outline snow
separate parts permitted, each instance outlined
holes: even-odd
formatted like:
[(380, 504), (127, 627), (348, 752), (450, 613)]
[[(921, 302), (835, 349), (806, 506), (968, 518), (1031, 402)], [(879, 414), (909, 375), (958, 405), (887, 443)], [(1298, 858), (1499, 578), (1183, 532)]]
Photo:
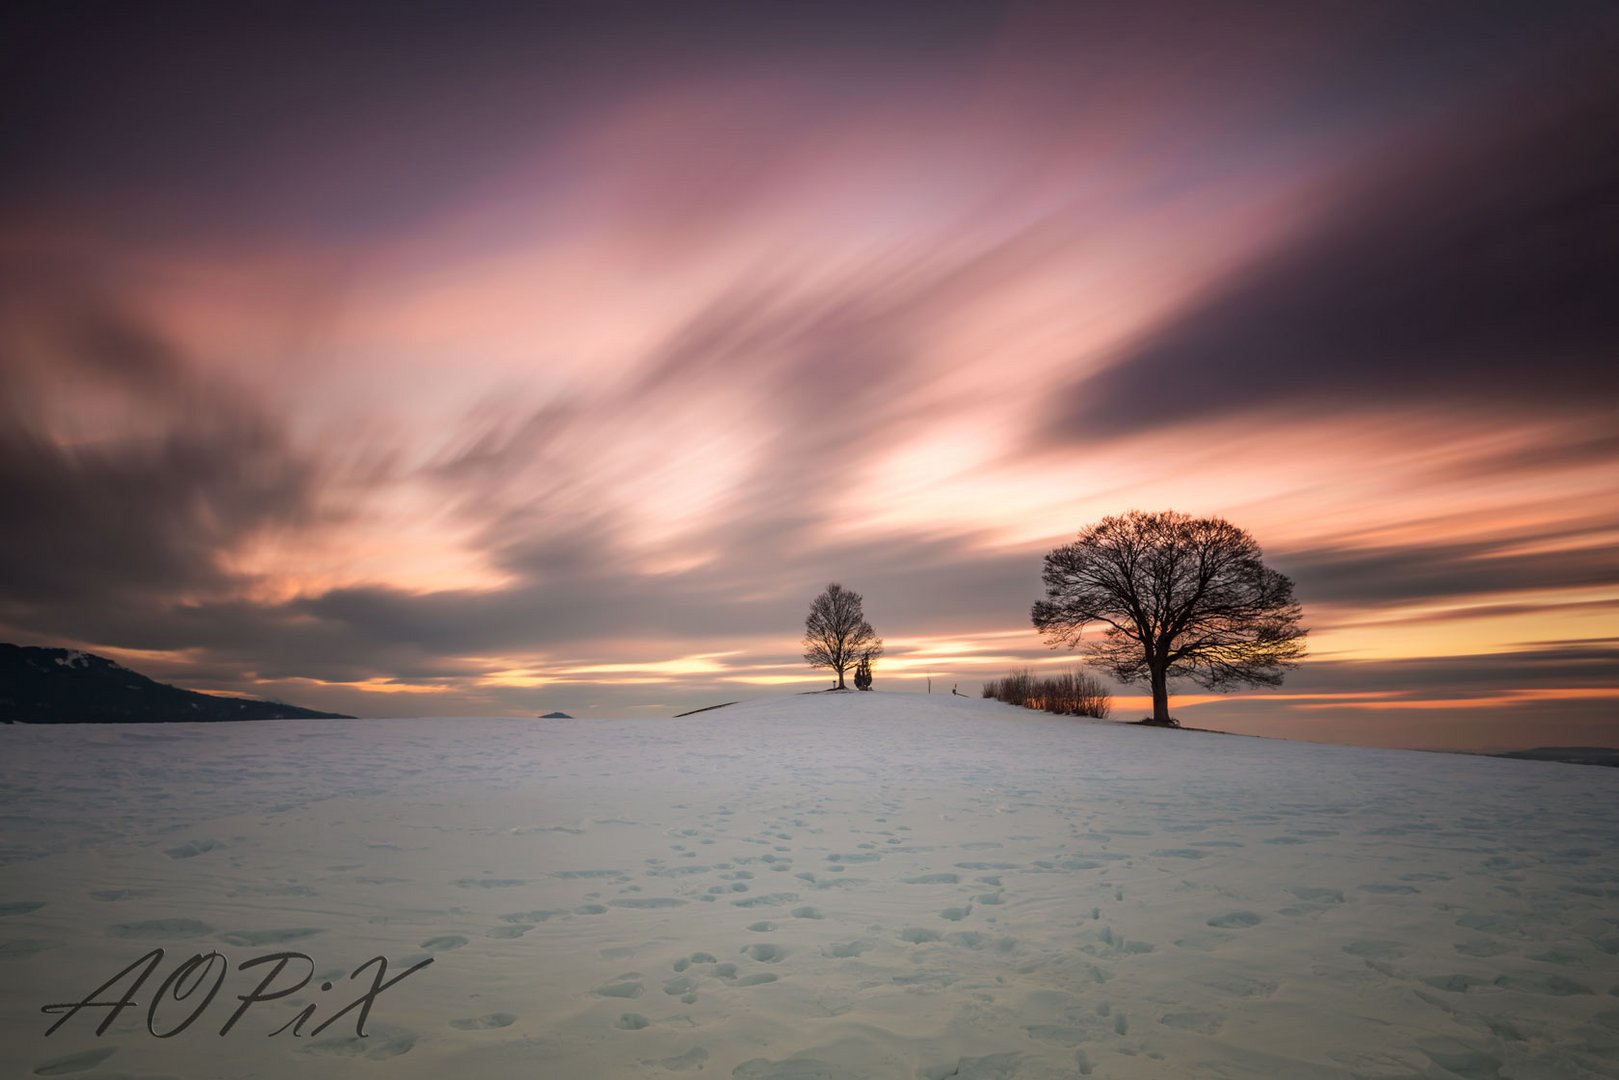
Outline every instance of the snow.
[[(0, 1054), (18, 1073), (206, 1077), (871, 1077), (1619, 1077), (1619, 771), (1552, 763), (1294, 743), (1056, 718), (979, 700), (876, 692), (760, 699), (679, 719), (291, 721), (227, 724), (12, 726), (0, 730), (0, 790), (5, 798), (0, 897)], [(180, 960), (213, 948), (233, 965), (222, 991), (192, 1028), (165, 1040), (147, 1033), (146, 1003)], [(392, 976), (430, 956), (435, 962), (377, 996), (362, 1041), (343, 1020), (317, 1037), (266, 1036), (313, 1003), (316, 1024), (356, 995), (349, 971), (382, 954)], [(164, 947), (163, 967), (102, 1038), (103, 1008), (80, 1013), (47, 1039), (44, 1004), (78, 1000), (151, 949)], [(224, 1038), (217, 1031), (258, 978), (234, 965), (281, 949), (308, 953), (319, 974), (303, 992), (252, 1007)], [(188, 1011), (201, 994), (163, 1009), (164, 1024)]]

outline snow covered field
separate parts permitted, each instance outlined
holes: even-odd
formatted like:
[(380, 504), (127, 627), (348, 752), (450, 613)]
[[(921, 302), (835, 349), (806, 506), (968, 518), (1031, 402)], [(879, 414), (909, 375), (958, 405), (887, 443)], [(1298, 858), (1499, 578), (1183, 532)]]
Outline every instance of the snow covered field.
[[(1619, 1077), (1619, 769), (1293, 743), (1053, 718), (986, 701), (880, 693), (770, 698), (677, 720), (284, 721), (243, 724), (0, 728), (3, 882), (0, 886), (0, 1060), (8, 1077), (488, 1077), (993, 1078), (1100, 1077)], [(231, 963), (218, 995), (190, 1027), (167, 1039), (147, 1032), (147, 1007), (176, 965), (212, 949)], [(167, 955), (104, 1037), (94, 1034), (109, 1008), (84, 1009), (47, 1039), (46, 1004), (76, 1001), (156, 947)], [(218, 1031), (268, 969), (236, 966), (279, 950), (308, 954), (316, 975), (298, 994), (257, 1004), (223, 1037)], [(307, 1032), (372, 984), (347, 973), (381, 954), (392, 976), (431, 956), (434, 962), (377, 995), (361, 1041), (351, 1012), (314, 1038)], [(156, 1028), (170, 1030), (205, 997), (212, 974), (186, 1000), (160, 1003)], [(304, 1036), (268, 1034), (314, 1005)]]

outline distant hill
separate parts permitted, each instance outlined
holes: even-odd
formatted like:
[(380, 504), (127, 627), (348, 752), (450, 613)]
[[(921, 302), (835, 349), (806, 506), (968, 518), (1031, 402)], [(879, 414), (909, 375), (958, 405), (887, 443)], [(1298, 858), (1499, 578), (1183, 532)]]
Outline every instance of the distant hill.
[(0, 644), (0, 722), (57, 723), (209, 722), (294, 718), (319, 719), (346, 719), (351, 717), (260, 700), (218, 696), (191, 691), (158, 682), (100, 656), (73, 650)]
[(573, 719), (570, 715), (564, 712), (558, 711), (540, 715), (540, 719)]
[(1541, 747), (1531, 749), (1499, 752), (1489, 756), (1605, 766), (1619, 766), (1619, 749), (1596, 747)]

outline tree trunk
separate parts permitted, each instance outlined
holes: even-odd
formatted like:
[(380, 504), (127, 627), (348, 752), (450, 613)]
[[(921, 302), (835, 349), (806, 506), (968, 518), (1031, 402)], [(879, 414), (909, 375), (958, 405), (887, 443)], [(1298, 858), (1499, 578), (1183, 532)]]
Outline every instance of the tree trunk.
[(837, 685), (834, 689), (846, 689), (845, 682), (845, 669), (841, 666), (837, 668)]
[(1173, 723), (1169, 715), (1167, 685), (1167, 671), (1163, 668), (1155, 666), (1150, 669), (1153, 704), (1153, 723), (1168, 725)]

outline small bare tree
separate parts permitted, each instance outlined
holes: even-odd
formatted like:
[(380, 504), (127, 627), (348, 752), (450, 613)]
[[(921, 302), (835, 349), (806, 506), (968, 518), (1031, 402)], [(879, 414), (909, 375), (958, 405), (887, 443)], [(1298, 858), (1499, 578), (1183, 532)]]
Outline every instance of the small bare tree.
[(837, 689), (845, 689), (845, 671), (863, 657), (869, 660), (882, 656), (882, 642), (863, 615), (861, 595), (832, 582), (814, 601), (806, 621), (804, 660), (813, 667), (825, 667), (834, 670), (837, 676)]
[[(1148, 682), (1153, 697), (1153, 723), (1175, 726), (1168, 712), (1168, 681), (1182, 676), (1216, 692), (1243, 685), (1277, 685), (1304, 654), (1306, 630), (1298, 625), (1302, 613), (1289, 578), (1262, 565), (1260, 548), (1249, 534), (1220, 518), (1197, 519), (1171, 511), (1152, 513), (1134, 512), (1105, 518), (1046, 556), (1043, 576), (1047, 596), (1032, 607), (1032, 621), (1052, 646), (1081, 646), (1098, 666), (1123, 682)], [(1082, 641), (1083, 631), (1094, 625), (1101, 634)]]

